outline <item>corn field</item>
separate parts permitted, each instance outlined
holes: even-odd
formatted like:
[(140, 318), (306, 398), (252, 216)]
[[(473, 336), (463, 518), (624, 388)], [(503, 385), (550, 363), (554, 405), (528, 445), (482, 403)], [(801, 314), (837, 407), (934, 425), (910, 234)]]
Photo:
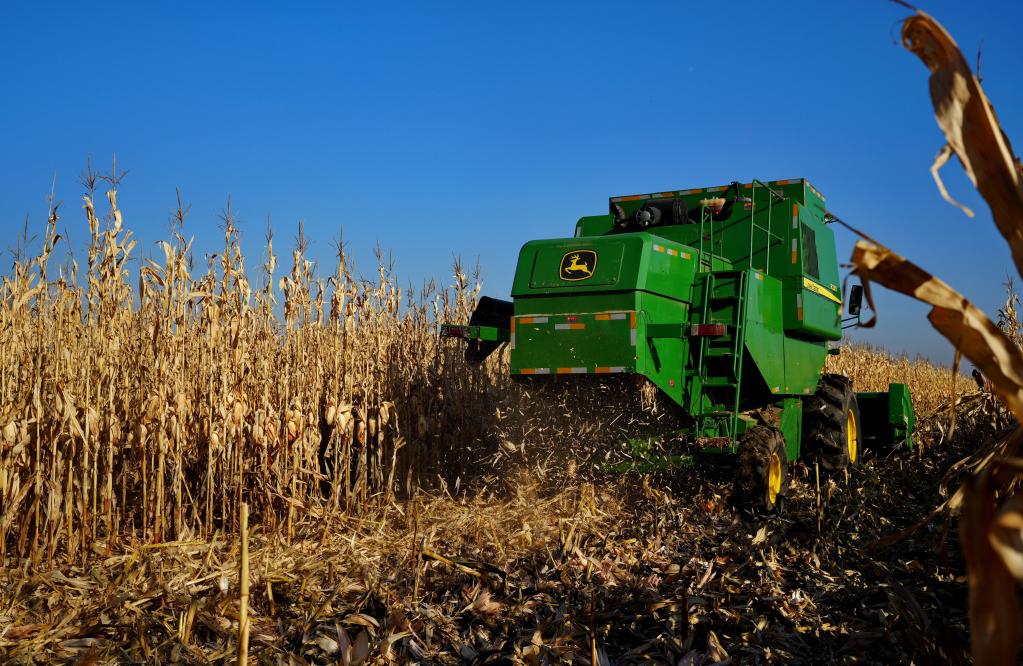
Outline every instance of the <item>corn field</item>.
[(825, 372), (843, 374), (853, 379), (855, 391), (887, 391), (890, 383), (905, 383), (910, 385), (914, 408), (918, 416), (929, 416), (945, 408), (957, 399), (969, 394), (974, 394), (979, 390), (974, 381), (960, 372), (937, 365), (924, 358), (911, 359), (906, 355), (895, 355), (882, 348), (859, 344), (843, 344), (838, 355), (827, 357)]
[(186, 210), (179, 206), (171, 240), (161, 242), (162, 260), (136, 263), (138, 252), (117, 202), (118, 178), (100, 178), (89, 170), (83, 200), (89, 243), (84, 267), (72, 258), (58, 268), (53, 259), (61, 244), (58, 206), (52, 206), (37, 253), (20, 248), (0, 292), (0, 557), (85, 560), (90, 549), (108, 552), (121, 539), (155, 542), (234, 531), (238, 502), (246, 501), (267, 530), (293, 535), (296, 524), (328, 511), (347, 511), (409, 491), (417, 481), (458, 476), (464, 448), (487, 427), (484, 407), (494, 388), (494, 372), (464, 373), (458, 351), (441, 345), (435, 333), (438, 320), (466, 320), (480, 288), (456, 264), (452, 288), (426, 286), (416, 295), (397, 287), (389, 262), (380, 253), (374, 276), (357, 278), (341, 244), (330, 276), (317, 275), (301, 230), (286, 272), (279, 275), (272, 234), (266, 233), (266, 259), (253, 271), (240, 251), (238, 226), (229, 207), (223, 216), (224, 246), (205, 267), (197, 267), (191, 244), (181, 233)]
[[(580, 410), (581, 403), (598, 404), (592, 393), (572, 407), (527, 395), (502, 378), (500, 357), (478, 371), (468, 372), (457, 348), (442, 344), (436, 334), (439, 321), (466, 321), (481, 287), (456, 264), (454, 284), (446, 289), (428, 285), (415, 295), (401, 289), (381, 252), (372, 279), (357, 277), (340, 243), (331, 275), (320, 277), (306, 254), (308, 244), (300, 230), (287, 272), (279, 276), (272, 234), (267, 231), (264, 259), (251, 276), (239, 244), (239, 230), (229, 206), (223, 216), (224, 246), (204, 268), (197, 270), (191, 242), (182, 235), (186, 209), (179, 203), (171, 240), (161, 242), (163, 262), (146, 260), (134, 271), (136, 248), (117, 202), (118, 179), (90, 173), (83, 199), (89, 242), (84, 270), (74, 259), (54, 266), (60, 242), (58, 206), (52, 206), (37, 253), (20, 250), (4, 283), (0, 308), (0, 419), (2, 425), (0, 557), (85, 561), (91, 550), (110, 552), (119, 540), (157, 543), (236, 530), (236, 507), (244, 500), (267, 531), (293, 537), (297, 524), (333, 511), (353, 512), (368, 504), (411, 494), (417, 485), (456, 481), (494, 447), (498, 457), (524, 453), (526, 441), (552, 456), (553, 444), (571, 430), (576, 459), (601, 440), (601, 407)], [(859, 390), (883, 390), (891, 381), (909, 381), (920, 414), (965, 393), (967, 379), (931, 365), (860, 347), (848, 347), (829, 361), (831, 371), (849, 373)], [(524, 404), (545, 404), (545, 419), (531, 418)], [(97, 213), (97, 198), (105, 199), (105, 212)]]

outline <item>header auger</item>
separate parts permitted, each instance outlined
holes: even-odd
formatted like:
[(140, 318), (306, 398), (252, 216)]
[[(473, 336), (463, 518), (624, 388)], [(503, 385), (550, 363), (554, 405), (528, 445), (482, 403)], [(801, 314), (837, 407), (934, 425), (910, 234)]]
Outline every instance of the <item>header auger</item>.
[[(506, 342), (509, 346), (511, 376), (524, 381), (569, 381), (582, 375), (638, 375), (646, 378), (681, 409), (679, 432), (687, 442), (686, 461), (731, 455), (735, 461), (737, 489), (756, 506), (775, 510), (786, 497), (788, 462), (811, 455), (828, 471), (858, 465), (867, 446), (911, 446), (915, 417), (906, 385), (894, 384), (884, 393), (855, 393), (848, 377), (822, 373), (831, 342), (841, 340), (843, 324), (841, 284), (833, 234), (823, 196), (805, 179), (794, 179), (611, 197), (607, 214), (580, 218), (573, 237), (526, 242), (519, 254), (510, 302), (483, 298), (468, 325), (443, 325), (441, 334), (467, 340), (466, 359), (477, 364)], [(858, 318), (860, 290), (851, 290), (848, 313)]]

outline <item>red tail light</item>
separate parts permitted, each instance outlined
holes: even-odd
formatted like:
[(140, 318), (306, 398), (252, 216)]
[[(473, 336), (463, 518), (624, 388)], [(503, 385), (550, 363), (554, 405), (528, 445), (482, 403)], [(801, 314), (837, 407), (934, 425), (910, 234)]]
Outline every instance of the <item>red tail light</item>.
[(708, 337), (723, 336), (727, 334), (727, 326), (724, 324), (693, 324), (690, 329), (690, 337)]

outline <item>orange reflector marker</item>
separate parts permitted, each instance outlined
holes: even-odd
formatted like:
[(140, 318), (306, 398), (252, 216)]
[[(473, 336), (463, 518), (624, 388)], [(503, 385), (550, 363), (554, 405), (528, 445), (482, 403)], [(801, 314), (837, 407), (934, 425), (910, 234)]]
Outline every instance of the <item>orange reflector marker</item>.
[(595, 368), (595, 373), (602, 374), (620, 373), (624, 373), (627, 369), (623, 366), (599, 366)]
[(569, 367), (567, 368), (557, 368), (556, 371), (557, 374), (585, 374), (588, 370), (584, 367)]
[(555, 330), (582, 330), (586, 328), (585, 324), (581, 323), (561, 323), (555, 325)]

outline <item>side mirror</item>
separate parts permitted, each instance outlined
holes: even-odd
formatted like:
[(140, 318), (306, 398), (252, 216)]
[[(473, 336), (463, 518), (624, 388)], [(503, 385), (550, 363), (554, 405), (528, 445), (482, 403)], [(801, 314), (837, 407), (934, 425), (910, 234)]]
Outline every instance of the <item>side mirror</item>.
[(862, 285), (853, 285), (850, 289), (847, 313), (852, 316), (858, 316), (861, 312), (863, 296), (863, 289)]

